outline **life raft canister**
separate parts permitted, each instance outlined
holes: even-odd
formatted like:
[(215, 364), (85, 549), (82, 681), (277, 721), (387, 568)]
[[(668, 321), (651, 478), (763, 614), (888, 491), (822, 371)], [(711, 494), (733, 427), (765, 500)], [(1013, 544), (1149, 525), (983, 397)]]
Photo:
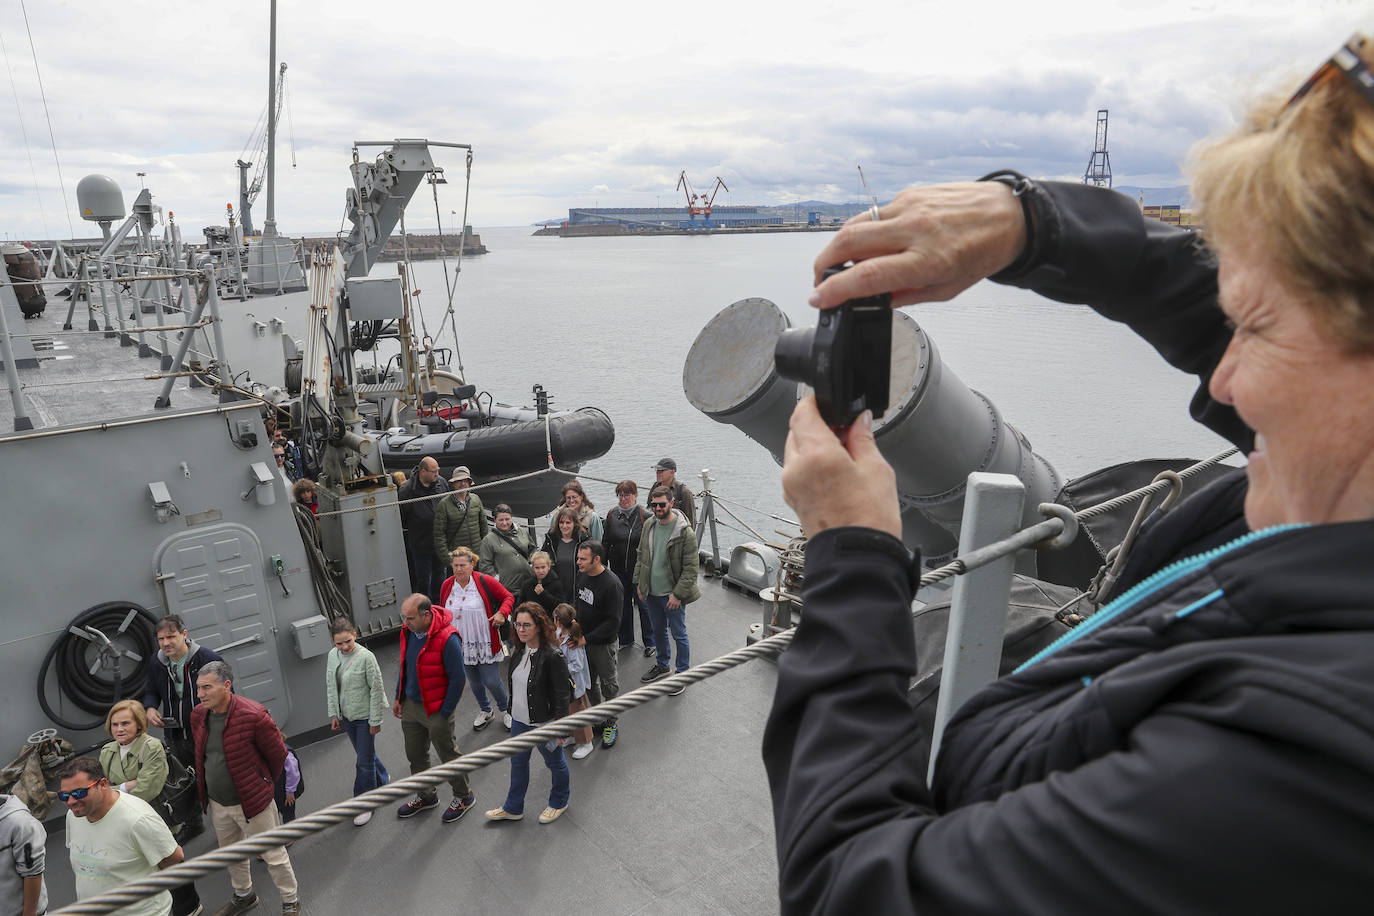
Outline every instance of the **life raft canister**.
[(6, 272), (13, 284), (13, 288), (21, 310), (25, 318), (31, 318), (42, 314), (46, 307), (47, 299), (42, 287), (38, 281), (42, 279), (37, 260), (30, 249), (21, 244), (10, 244), (3, 247), (3, 254)]

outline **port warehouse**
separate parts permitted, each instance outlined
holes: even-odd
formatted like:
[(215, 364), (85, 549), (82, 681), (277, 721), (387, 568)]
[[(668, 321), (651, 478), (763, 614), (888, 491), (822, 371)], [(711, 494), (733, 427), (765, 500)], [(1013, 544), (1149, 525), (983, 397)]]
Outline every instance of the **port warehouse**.
[(652, 229), (688, 229), (709, 226), (716, 228), (741, 228), (784, 225), (785, 221), (781, 216), (763, 212), (756, 206), (724, 205), (713, 207), (709, 222), (705, 216), (689, 217), (686, 207), (622, 208), (570, 208), (566, 226), (618, 225), (629, 228)]

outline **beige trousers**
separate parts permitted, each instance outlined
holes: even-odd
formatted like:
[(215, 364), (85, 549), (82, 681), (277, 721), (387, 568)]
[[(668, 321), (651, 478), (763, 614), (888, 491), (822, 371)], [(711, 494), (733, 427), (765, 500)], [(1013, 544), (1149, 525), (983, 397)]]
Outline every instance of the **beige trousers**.
[[(211, 800), (209, 804), (212, 821), (220, 846), (223, 847), (279, 826), (279, 816), (275, 804), (270, 804), (261, 812), (252, 818), (246, 818), (242, 806), (223, 806)], [(263, 854), (264, 861), (284, 903), (296, 902), (298, 898), (297, 881), (285, 847), (274, 847)], [(251, 867), (249, 860), (241, 860), (228, 867), (233, 892), (241, 897), (252, 891)]]

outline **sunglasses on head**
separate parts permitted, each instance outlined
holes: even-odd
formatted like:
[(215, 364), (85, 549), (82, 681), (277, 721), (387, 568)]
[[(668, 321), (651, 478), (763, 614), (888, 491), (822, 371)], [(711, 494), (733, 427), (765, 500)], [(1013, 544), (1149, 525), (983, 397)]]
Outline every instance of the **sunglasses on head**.
[(57, 794), (59, 800), (64, 803), (71, 799), (82, 800), (86, 798), (91, 790), (99, 785), (100, 779), (89, 785), (69, 791), (59, 791)]
[(1342, 74), (1370, 104), (1374, 106), (1374, 75), (1359, 56), (1368, 39), (1356, 33), (1308, 78), (1289, 100), (1274, 122), (1318, 86), (1333, 80)]

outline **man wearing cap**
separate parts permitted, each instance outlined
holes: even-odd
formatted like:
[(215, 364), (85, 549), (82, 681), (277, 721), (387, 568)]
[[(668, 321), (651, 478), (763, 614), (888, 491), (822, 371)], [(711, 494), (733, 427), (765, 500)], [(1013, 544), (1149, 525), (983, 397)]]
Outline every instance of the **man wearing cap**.
[(654, 467), (657, 485), (667, 486), (672, 491), (672, 508), (679, 510), (689, 526), (695, 529), (696, 521), (694, 498), (688, 487), (676, 479), (677, 466), (674, 459), (666, 457), (660, 459)]
[(479, 495), (468, 492), (473, 480), (467, 466), (458, 466), (453, 472), (450, 478), (452, 493), (438, 501), (434, 512), (433, 533), (433, 545), (442, 569), (447, 570), (452, 560), (452, 551), (460, 547), (467, 547), (476, 554), (483, 538), (487, 535), (489, 528), (483, 504)]
[(436, 600), (443, 581), (449, 573), (448, 565), (437, 561), (434, 551), (434, 521), (437, 505), (443, 498), (438, 495), (449, 492), (449, 485), (442, 479), (437, 461), (430, 456), (421, 459), (411, 477), (398, 489), (397, 499), (402, 502), (400, 511), (408, 558), (410, 558), (412, 590)]

